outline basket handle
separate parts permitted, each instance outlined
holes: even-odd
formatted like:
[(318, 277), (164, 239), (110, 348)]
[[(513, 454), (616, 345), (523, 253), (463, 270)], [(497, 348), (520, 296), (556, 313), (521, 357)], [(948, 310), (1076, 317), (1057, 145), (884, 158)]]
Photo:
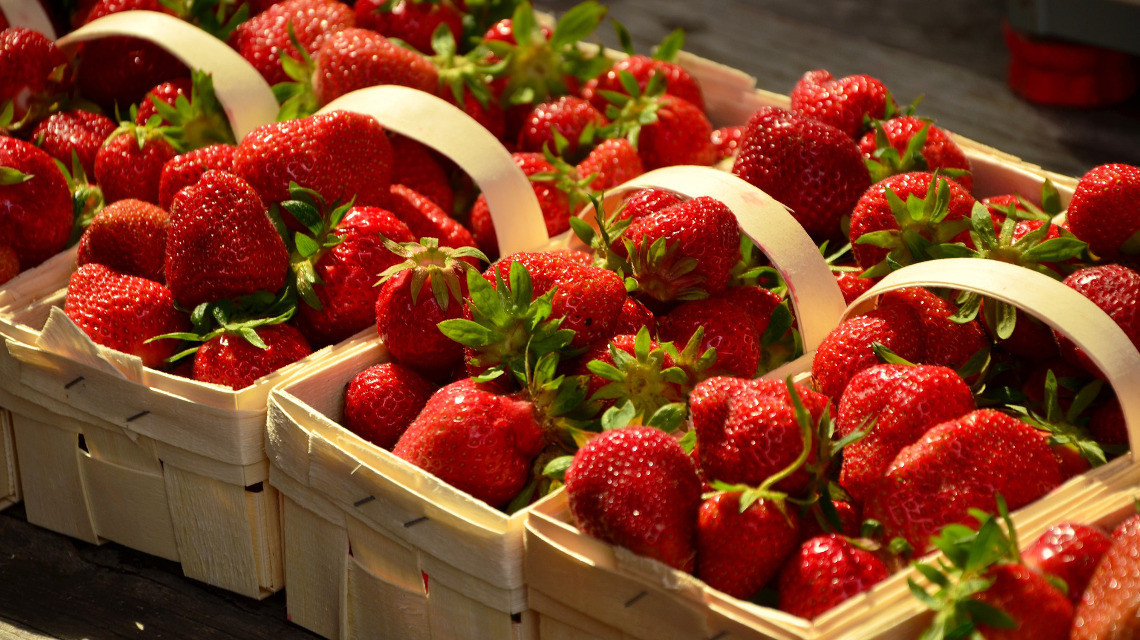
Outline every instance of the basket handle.
[[(72, 54), (79, 43), (114, 36), (127, 36), (142, 39), (162, 48), (191, 68), (211, 73), (217, 98), (223, 107), (235, 136), (239, 140), (254, 128), (275, 121), (278, 109), (278, 104), (269, 85), (253, 66), (226, 44), (204, 31), (180, 19), (163, 13), (148, 11), (126, 11), (105, 16), (80, 27), (57, 41), (57, 45), (67, 53)], [(15, 0), (17, 4), (37, 5), (34, 0)]]
[(916, 286), (944, 288), (975, 292), (1007, 303), (1032, 314), (1072, 341), (1085, 352), (1103, 374), (1116, 393), (1127, 427), (1131, 451), (1135, 452), (1140, 445), (1140, 370), (1140, 354), (1120, 327), (1094, 303), (1075, 290), (1052, 278), (1025, 268), (997, 261), (968, 258), (950, 258), (914, 264), (890, 273), (851, 304), (843, 319), (873, 310), (880, 295), (891, 290)]
[(11, 27), (24, 27), (38, 32), (52, 40), (56, 40), (56, 34), (50, 19), (39, 2), (26, 0), (0, 0), (0, 11)]
[[(785, 279), (806, 350), (812, 351), (840, 321), (846, 305), (837, 281), (819, 250), (805, 230), (791, 215), (786, 207), (761, 190), (732, 174), (709, 167), (683, 165), (656, 169), (618, 186), (607, 194), (607, 205), (616, 205), (618, 199), (609, 196), (646, 188), (664, 189), (687, 197), (710, 196), (721, 201), (736, 215), (740, 228), (771, 261)], [(580, 215), (589, 216), (592, 210), (587, 209)]]
[(431, 147), (453, 160), (475, 181), (485, 195), (495, 228), (501, 255), (538, 249), (549, 241), (540, 207), (529, 180), (497, 138), (462, 110), (440, 98), (412, 88), (395, 85), (382, 85), (357, 90), (344, 95), (325, 105), (318, 113), (336, 110), (349, 110), (372, 116), (385, 128), (399, 133)]

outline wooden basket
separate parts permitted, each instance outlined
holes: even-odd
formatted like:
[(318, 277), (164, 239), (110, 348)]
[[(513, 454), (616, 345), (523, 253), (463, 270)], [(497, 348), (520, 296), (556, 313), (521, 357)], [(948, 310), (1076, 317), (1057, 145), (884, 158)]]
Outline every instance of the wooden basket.
[[(565, 497), (536, 506), (527, 522), (527, 581), (542, 637), (651, 638), (729, 637), (783, 640), (788, 637), (855, 640), (916, 638), (929, 622), (929, 614), (910, 593), (906, 581), (919, 575), (913, 570), (902, 571), (863, 594), (810, 621), (728, 597), (688, 575), (580, 533), (573, 525)], [(1113, 320), (1077, 292), (1046, 276), (1010, 264), (972, 259), (955, 259), (911, 265), (887, 276), (846, 310), (845, 317), (868, 311), (883, 292), (909, 286), (934, 286), (974, 291), (1006, 301), (1041, 318), (1080, 346), (1098, 364), (1120, 399), (1134, 452), (1140, 444), (1140, 382), (1134, 374), (1140, 367), (1140, 355)], [(1129, 453), (1102, 467), (1073, 478), (1042, 499), (1012, 514), (1023, 541), (1032, 540), (1061, 517), (1077, 517), (1089, 505), (1105, 499), (1121, 488), (1140, 485), (1140, 467)], [(774, 376), (810, 375), (810, 354)]]

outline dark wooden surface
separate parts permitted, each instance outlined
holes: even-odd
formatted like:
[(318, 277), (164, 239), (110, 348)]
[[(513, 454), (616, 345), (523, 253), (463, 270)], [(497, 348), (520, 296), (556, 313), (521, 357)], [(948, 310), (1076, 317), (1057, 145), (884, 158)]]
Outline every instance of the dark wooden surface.
[[(1121, 106), (1092, 110), (1051, 109), (1030, 105), (1011, 94), (1004, 81), (1007, 56), (1000, 34), (1003, 3), (996, 0), (956, 0), (945, 2), (830, 0), (612, 0), (609, 13), (631, 29), (639, 52), (645, 52), (676, 26), (688, 32), (687, 50), (749, 72), (762, 88), (786, 93), (806, 70), (824, 67), (837, 76), (863, 72), (880, 77), (903, 103), (924, 94), (921, 111), (934, 118), (939, 125), (1063, 174), (1076, 175), (1104, 162), (1140, 163), (1140, 104), (1136, 98)], [(178, 566), (112, 544), (95, 547), (27, 525), (18, 506), (0, 514), (0, 639), (80, 638), (257, 639), (293, 640), (316, 637), (286, 621), (284, 593), (258, 603), (181, 577)], [(565, 0), (545, 0), (539, 6), (559, 12), (575, 3)], [(609, 44), (616, 42), (607, 26), (602, 38)]]

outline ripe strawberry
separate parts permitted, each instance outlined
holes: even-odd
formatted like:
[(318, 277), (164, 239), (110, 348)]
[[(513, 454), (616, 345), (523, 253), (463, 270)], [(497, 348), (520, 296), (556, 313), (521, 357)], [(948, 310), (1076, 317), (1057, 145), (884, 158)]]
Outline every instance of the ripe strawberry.
[(839, 233), (841, 219), (850, 213), (862, 194), (872, 183), (857, 146), (851, 138), (836, 128), (793, 112), (773, 107), (764, 107), (755, 112), (748, 122), (732, 172), (790, 208), (794, 217), (814, 237), (830, 237)]
[(716, 294), (725, 289), (732, 268), (739, 259), (740, 234), (735, 215), (722, 203), (710, 197), (697, 197), (652, 214), (633, 220), (622, 236), (624, 248), (631, 264), (632, 277), (637, 281), (639, 296), (665, 303)]
[(348, 429), (377, 446), (391, 450), (407, 428), (420, 412), (436, 390), (436, 386), (408, 367), (392, 362), (387, 362), (372, 366), (356, 375), (347, 387), (344, 400), (344, 415), (345, 425)]
[(873, 552), (860, 547), (842, 535), (830, 534), (807, 539), (788, 559), (779, 574), (779, 587), (780, 609), (803, 618), (811, 619), (856, 595), (867, 591), (890, 575), (887, 565)]
[(618, 212), (618, 219), (628, 219), (633, 220), (665, 209), (682, 202), (681, 198), (671, 192), (659, 189), (648, 188), (634, 191), (625, 198), (622, 208)]
[(175, 196), (170, 215), (165, 267), (167, 283), (176, 300), (187, 309), (202, 303), (234, 298), (261, 291), (276, 292), (284, 285), (289, 265), (288, 252), (267, 214), (267, 209), (252, 186), (233, 174), (212, 170), (204, 173), (196, 184), (181, 191)]
[[(531, 186), (538, 200), (548, 234), (553, 237), (570, 229), (569, 219), (571, 215), (570, 197), (552, 180), (537, 180), (532, 177)], [(471, 211), (471, 229), (478, 246), (489, 255), (497, 255), (497, 240), (485, 196), (480, 195)], [(557, 168), (540, 153), (513, 153), (512, 157), (526, 176), (530, 177), (545, 174), (557, 174)]]
[(850, 501), (838, 500), (833, 500), (832, 505), (835, 509), (838, 520), (838, 528), (824, 516), (821, 510), (812, 508), (804, 518), (801, 534), (801, 539), (805, 541), (815, 537), (836, 533), (851, 538), (859, 537), (862, 532), (862, 516), (857, 506)]
[(995, 495), (1000, 493), (1014, 510), (1039, 498), (1060, 484), (1062, 478), (1059, 463), (1048, 445), (1034, 428), (1014, 418), (990, 409), (982, 409), (931, 428), (919, 439), (899, 452), (864, 505), (865, 516), (882, 522), (887, 540), (901, 535), (920, 555), (930, 549), (929, 537), (945, 524), (970, 522), (969, 509), (993, 510)]
[(964, 152), (947, 132), (923, 119), (913, 116), (899, 116), (876, 124), (875, 129), (864, 134), (859, 141), (859, 147), (872, 169), (872, 180), (877, 182), (891, 175), (916, 171), (938, 171), (953, 178), (968, 191), (972, 190), (973, 178), (970, 173), (971, 165)]
[(96, 154), (103, 143), (118, 126), (110, 118), (94, 112), (75, 109), (53, 113), (39, 123), (32, 132), (31, 140), (67, 167), (71, 167), (73, 150), (79, 160), (86, 176), (93, 177)]
[(154, 336), (188, 330), (190, 322), (186, 315), (176, 309), (170, 291), (161, 284), (141, 277), (123, 274), (101, 264), (85, 264), (71, 275), (64, 307), (65, 313), (95, 342), (113, 349), (140, 357), (145, 366), (156, 368), (162, 367), (166, 358), (174, 354), (178, 346), (177, 340), (165, 339), (147, 343)]
[(139, 104), (134, 112), (136, 125), (141, 126), (151, 122), (165, 128), (182, 151), (218, 144), (235, 144), (236, 140), (229, 122), (226, 111), (216, 95), (212, 74), (194, 69), (190, 75), (156, 85)]
[(712, 126), (700, 107), (673, 95), (665, 94), (658, 98), (655, 114), (656, 120), (642, 126), (637, 138), (638, 151), (646, 170), (678, 165), (690, 165), (708, 166), (716, 161), (716, 152), (712, 144)]
[(1129, 441), (1127, 428), (1118, 399), (1114, 397), (1104, 405), (1095, 411), (1089, 421), (1089, 429), (1095, 440), (1103, 445), (1115, 445), (1125, 447), (1129, 446)]
[(1140, 196), (1140, 167), (1116, 163), (1097, 166), (1085, 173), (1078, 182), (1067, 212), (1068, 227), (1076, 237), (1087, 243), (1092, 253), (1105, 260), (1116, 260), (1125, 255), (1133, 255), (1132, 239), (1140, 227), (1140, 207), (1136, 204)]
[(959, 311), (957, 304), (936, 295), (926, 288), (918, 287), (909, 287), (887, 292), (880, 298), (879, 307), (887, 307), (897, 305), (905, 305), (915, 310), (921, 319), (924, 348), (914, 361), (926, 364), (944, 366), (957, 370), (962, 368), (971, 358), (990, 345), (981, 323), (976, 321), (958, 322), (952, 319)]
[(172, 205), (175, 195), (181, 190), (196, 183), (207, 170), (217, 170), (234, 174), (234, 160), (236, 152), (236, 146), (228, 144), (217, 144), (196, 149), (175, 156), (164, 164), (159, 178), (158, 193), (158, 205), (169, 211)]
[(870, 289), (875, 283), (877, 279), (861, 277), (862, 269), (854, 265), (843, 265), (841, 269), (833, 269), (833, 273), (843, 294), (845, 302), (849, 305), (854, 302), (857, 298)]
[(884, 119), (889, 106), (892, 110), (896, 106), (886, 87), (880, 80), (865, 74), (848, 76), (837, 79), (827, 70), (813, 70), (804, 74), (791, 91), (791, 110), (802, 115), (822, 122), (838, 129), (854, 140), (859, 139), (866, 127), (866, 119)]
[(6, 283), (20, 273), (20, 269), (19, 260), (14, 249), (7, 245), (0, 245), (0, 285)]
[[(143, 125), (153, 116), (159, 114), (153, 101), (156, 100), (173, 107), (180, 96), (189, 101), (192, 93), (192, 85), (189, 77), (181, 77), (160, 84), (152, 88), (138, 105), (135, 120), (136, 125)], [(170, 122), (164, 122), (169, 126)]]
[(577, 451), (566, 473), (566, 488), (571, 513), (577, 525), (584, 533), (658, 560), (683, 571), (693, 571), (697, 552), (696, 545), (697, 515), (701, 500), (701, 482), (695, 465), (676, 440), (662, 431), (648, 427), (627, 427), (603, 432)]
[(27, 142), (0, 135), (0, 202), (5, 203), (0, 209), (0, 238), (14, 250), (23, 269), (34, 267), (66, 247), (73, 224), (74, 214), (71, 194), (65, 177), (48, 154)]
[(318, 105), (324, 105), (343, 95), (362, 88), (384, 84), (392, 84), (406, 86), (433, 94), (439, 83), (438, 72), (428, 59), (416, 52), (400, 47), (375, 31), (352, 27), (330, 34), (313, 55), (315, 71), (312, 77), (313, 89)]
[(300, 119), (268, 124), (254, 129), (240, 141), (235, 156), (235, 171), (255, 188), (266, 203), (281, 202), (290, 198), (288, 189), (291, 181), (315, 191), (328, 202), (347, 202), (352, 198), (357, 206), (382, 206), (388, 195), (390, 185), (392, 158), (391, 145), (382, 127), (371, 117), (354, 112), (336, 111)]
[(674, 403), (684, 404), (692, 385), (682, 370), (676, 367), (674, 359), (669, 350), (651, 338), (648, 329), (641, 328), (636, 334), (617, 334), (606, 344), (599, 343), (578, 358), (573, 373), (587, 377), (587, 395), (593, 401), (598, 403), (601, 411), (630, 402), (643, 424), (648, 422), (661, 407)]
[(163, 166), (178, 153), (160, 130), (147, 126), (138, 127), (132, 123), (124, 123), (109, 136), (95, 156), (95, 178), (102, 190), (106, 202), (110, 203), (118, 200), (131, 198), (157, 204), (159, 196), (159, 186)]
[(812, 364), (812, 375), (815, 386), (821, 393), (838, 400), (851, 379), (862, 370), (880, 363), (872, 348), (873, 343), (880, 343), (906, 360), (914, 361), (925, 349), (921, 327), (921, 319), (913, 309), (905, 305), (891, 305), (878, 308), (864, 315), (845, 320), (827, 335), (817, 349)]
[(485, 390), (467, 377), (437, 390), (392, 449), (395, 455), (416, 465), (456, 488), (496, 508), (504, 506), (522, 491), (529, 479), (532, 462), (545, 446), (543, 430), (537, 420), (534, 405), (525, 398), (515, 395), (501, 395)]
[(715, 348), (716, 358), (708, 374), (731, 375), (744, 378), (754, 377), (764, 359), (765, 351), (762, 341), (773, 311), (780, 303), (780, 297), (768, 290), (755, 287), (730, 287), (719, 294), (705, 299), (686, 302), (659, 318), (659, 333), (662, 339), (680, 345), (687, 344), (699, 328), (703, 328), (700, 352)]
[(393, 184), (390, 189), (390, 196), (386, 203), (386, 208), (401, 221), (407, 225), (414, 238), (432, 237), (438, 239), (441, 246), (456, 248), (467, 246), (475, 246), (476, 242), (471, 233), (457, 221), (447, 215), (443, 209), (425, 196), (412, 189), (401, 184)]
[(749, 599), (777, 575), (799, 541), (799, 518), (778, 500), (761, 498), (745, 506), (742, 491), (721, 492), (705, 500), (700, 506), (697, 518), (698, 550), (697, 575), (710, 586), (736, 598)]
[[(1065, 279), (1064, 283), (1092, 301), (1113, 319), (1133, 344), (1140, 349), (1140, 281), (1140, 273), (1123, 265), (1107, 264), (1088, 267), (1075, 272)], [(1082, 365), (1090, 374), (1101, 375), (1091, 360), (1068, 339), (1054, 332), (1063, 357), (1071, 362)]]
[(1063, 522), (1050, 527), (1022, 553), (1024, 564), (1043, 575), (1059, 578), (1067, 585), (1069, 599), (1077, 605), (1101, 559), (1112, 544), (1112, 538), (1100, 527), (1070, 522)]
[(605, 139), (588, 153), (586, 157), (576, 165), (578, 175), (584, 178), (594, 176), (588, 188), (595, 191), (607, 191), (644, 173), (644, 166), (634, 146), (625, 138)]
[(53, 106), (68, 90), (72, 81), (67, 57), (44, 34), (22, 27), (13, 27), (0, 31), (0, 111), (8, 103), (12, 105), (11, 125), (4, 128), (20, 129), (25, 123), (29, 127), (53, 110)]
[(258, 327), (257, 333), (266, 348), (252, 344), (246, 337), (224, 333), (208, 340), (198, 348), (193, 365), (193, 379), (229, 387), (237, 391), (251, 385), (263, 377), (310, 355), (312, 350), (300, 331), (288, 324), (269, 324)]
[(601, 91), (611, 91), (629, 95), (621, 80), (622, 71), (630, 73), (640, 89), (644, 91), (653, 75), (658, 74), (664, 78), (665, 93), (683, 99), (704, 113), (705, 107), (702, 91), (699, 84), (691, 74), (677, 63), (642, 55), (631, 55), (616, 62), (608, 71), (589, 81), (582, 87), (581, 96), (590, 101), (600, 111), (604, 112), (607, 102)]
[(615, 324), (614, 331), (615, 335), (626, 334), (635, 335), (643, 326), (650, 330), (651, 334), (658, 323), (652, 311), (632, 297), (627, 297), (623, 303), (622, 309)]
[(995, 628), (983, 622), (976, 626), (986, 639), (1001, 640), (1065, 640), (1069, 638), (1068, 629), (1073, 618), (1073, 608), (1063, 593), (1043, 577), (1024, 565), (1012, 564), (1000, 564), (990, 569), (985, 578), (993, 580), (993, 584), (975, 597), (976, 601), (989, 605), (1003, 612), (1017, 623), (1014, 629)]
[(393, 134), (390, 137), (393, 158), (400, 161), (394, 163), (392, 171), (392, 183), (405, 186), (427, 197), (449, 215), (454, 211), (454, 194), (447, 171), (431, 150), (421, 143), (405, 136)]
[(1134, 638), (1140, 631), (1140, 618), (1137, 614), (1140, 609), (1140, 586), (1137, 582), (1140, 575), (1140, 517), (1132, 516), (1114, 530), (1112, 545), (1105, 554), (1093, 574), (1076, 608), (1072, 626), (1071, 640), (1100, 640), (1108, 638)]
[[(591, 146), (598, 130), (608, 123), (606, 117), (588, 101), (574, 96), (562, 96), (557, 99), (535, 105), (524, 121), (518, 137), (518, 150), (525, 152), (542, 152), (545, 148), (573, 162), (579, 158), (579, 148)], [(560, 136), (565, 142), (565, 148), (556, 143), (556, 136)]]
[(739, 148), (744, 132), (744, 126), (730, 126), (714, 129), (711, 140), (717, 153), (716, 155), (718, 160), (733, 158), (736, 154)]
[(845, 446), (839, 483), (860, 504), (867, 499), (875, 482), (881, 477), (902, 448), (915, 442), (932, 426), (964, 416), (976, 408), (971, 390), (954, 370), (939, 366), (881, 364), (864, 369), (852, 377), (839, 402), (836, 432), (841, 437), (859, 430), (867, 431), (863, 438)]
[(77, 264), (100, 263), (124, 274), (142, 277), (161, 283), (165, 282), (164, 270), (169, 217), (167, 212), (155, 205), (139, 200), (128, 199), (116, 201), (105, 207), (95, 216), (79, 240), (77, 252)]
[(408, 227), (389, 211), (375, 207), (352, 207), (344, 216), (332, 232), (341, 241), (329, 249), (314, 256), (314, 270), (320, 282), (313, 288), (321, 307), (316, 308), (306, 304), (298, 305), (298, 326), (311, 344), (318, 347), (339, 342), (371, 326), (376, 319), (375, 308), (380, 289), (375, 286), (379, 275), (390, 267), (400, 262), (401, 258), (384, 246), (382, 237), (398, 243), (412, 242), (415, 237)]
[(386, 0), (359, 0), (355, 6), (356, 23), (360, 27), (372, 30), (388, 37), (399, 38), (420, 52), (429, 53), (433, 51), (432, 42), (433, 32), (441, 25), (446, 25), (456, 42), (461, 39), (463, 30), (463, 12), (449, 1), (399, 0), (393, 3)]
[(336, 0), (286, 0), (275, 4), (237, 26), (228, 38), (228, 44), (254, 66), (271, 85), (286, 82), (289, 78), (282, 66), (281, 56), (285, 55), (297, 61), (301, 60), (301, 54), (291, 42), (290, 29), (301, 46), (307, 51), (312, 52), (317, 50), (326, 38), (341, 30), (355, 26), (355, 17), (352, 7)]

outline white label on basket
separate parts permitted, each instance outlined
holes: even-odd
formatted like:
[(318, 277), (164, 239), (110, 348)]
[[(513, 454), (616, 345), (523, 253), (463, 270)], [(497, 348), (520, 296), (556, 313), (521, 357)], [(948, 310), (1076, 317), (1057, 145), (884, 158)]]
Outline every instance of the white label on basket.
[(516, 164), (510, 154), (489, 131), (460, 109), (446, 101), (421, 91), (397, 85), (384, 85), (357, 90), (340, 97), (323, 107), (320, 112), (335, 110), (351, 110), (372, 116), (386, 128), (430, 146), (456, 162), (478, 184), (486, 198), (494, 225), (501, 255), (541, 249), (549, 240), (540, 206), (528, 178)]
[(81, 42), (112, 36), (128, 36), (146, 40), (164, 49), (192, 69), (205, 71), (211, 74), (217, 98), (223, 107), (235, 136), (239, 140), (254, 128), (275, 121), (278, 105), (271, 88), (257, 70), (228, 45), (202, 30), (180, 19), (163, 13), (147, 11), (126, 11), (105, 16), (89, 23), (60, 39), (57, 43), (64, 50), (72, 49)]
[[(808, 234), (783, 205), (761, 190), (730, 173), (700, 166), (672, 166), (651, 171), (617, 187), (610, 193), (620, 193), (645, 188), (659, 188), (689, 197), (710, 196), (723, 202), (736, 216), (741, 229), (770, 260), (786, 282), (806, 351), (813, 350), (838, 323), (846, 307), (842, 292), (826, 261)], [(592, 216), (592, 209), (582, 215)]]
[(967, 258), (954, 258), (917, 263), (892, 272), (852, 303), (845, 317), (857, 315), (873, 308), (879, 295), (888, 291), (910, 286), (939, 287), (976, 292), (988, 297), (1003, 301), (1032, 314), (1070, 339), (1093, 361), (1116, 392), (1128, 430), (1130, 447), (1133, 452), (1140, 450), (1140, 354), (1123, 331), (1107, 314), (1077, 291), (1052, 278), (1025, 268), (998, 261)]
[(56, 37), (56, 33), (49, 17), (37, 0), (0, 0), (0, 11), (11, 27), (24, 27), (39, 32), (53, 41)]

